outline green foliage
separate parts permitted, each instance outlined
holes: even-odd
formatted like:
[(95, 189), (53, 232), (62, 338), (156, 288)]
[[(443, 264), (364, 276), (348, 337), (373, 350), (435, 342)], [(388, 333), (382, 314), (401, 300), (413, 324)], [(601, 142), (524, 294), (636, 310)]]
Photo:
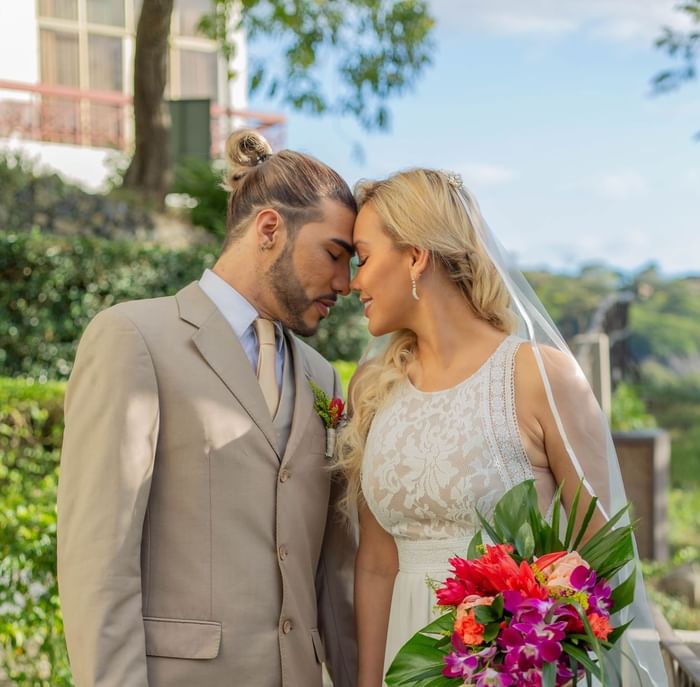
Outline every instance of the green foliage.
[(55, 505), (59, 449), (62, 433), (62, 412), (63, 384), (38, 385), (19, 380), (0, 379), (0, 608), (0, 667), (12, 681), (19, 685), (43, 687), (66, 687), (72, 684), (65, 648), (55, 575), (56, 514)]
[(369, 341), (370, 337), (367, 327), (367, 323), (364, 317), (362, 304), (356, 296), (352, 295), (348, 297), (339, 298), (336, 305), (332, 308), (328, 317), (323, 320), (316, 334), (306, 341), (330, 360), (342, 360), (355, 361), (359, 360)]
[(690, 375), (683, 377), (671, 374), (665, 369), (656, 364), (646, 364), (642, 367), (643, 383), (640, 387), (646, 406), (656, 419), (659, 426), (669, 431), (672, 443), (671, 480), (673, 486), (690, 488), (700, 486), (700, 374)]
[(193, 224), (203, 227), (219, 239), (224, 240), (226, 233), (226, 226), (228, 194), (222, 187), (223, 173), (220, 162), (216, 161), (211, 163), (195, 159), (189, 159), (176, 167), (173, 184), (173, 192), (189, 195), (197, 204), (190, 210), (190, 218)]
[(629, 431), (655, 427), (656, 423), (654, 416), (648, 413), (643, 399), (640, 395), (638, 388), (632, 385), (623, 382), (618, 385), (612, 395), (611, 404), (611, 426), (613, 430), (622, 431)]
[[(41, 381), (68, 378), (79, 338), (87, 323), (101, 310), (117, 302), (172, 294), (200, 276), (204, 268), (212, 265), (216, 257), (211, 248), (203, 247), (175, 250), (124, 241), (108, 241), (85, 237), (71, 239), (41, 235), (37, 232), (0, 233), (0, 281), (5, 285), (0, 294), (0, 363), (5, 374), (28, 376)], [(366, 326), (356, 299), (341, 299), (310, 342), (328, 359), (359, 359), (367, 338)]]
[(529, 272), (525, 275), (533, 288), (566, 339), (586, 331), (593, 313), (603, 298), (622, 286), (619, 273), (594, 266), (583, 267), (578, 275), (553, 274), (546, 272)]
[[(215, 10), (200, 21), (200, 30), (209, 37), (218, 41), (225, 57), (230, 58), (235, 52), (235, 44), (230, 38), (230, 27), (235, 16), (239, 16), (239, 26), (252, 41), (259, 37), (272, 37), (283, 58), (280, 62), (266, 58), (252, 65), (251, 91), (264, 90), (269, 97), (277, 97), (284, 104), (310, 114), (331, 113), (355, 118), (367, 129), (388, 127), (388, 112), (385, 105), (386, 100), (409, 89), (430, 63), (434, 45), (431, 35), (434, 23), (425, 0), (330, 0), (323, 2), (272, 0), (242, 0), (240, 8), (230, 0), (214, 0)], [(321, 77), (331, 69), (335, 74), (333, 92), (324, 92)]]
[(70, 236), (81, 235), (131, 239), (134, 235), (151, 231), (153, 225), (149, 212), (150, 208), (142, 202), (140, 196), (119, 189), (108, 195), (87, 192), (55, 173), (38, 171), (34, 161), (21, 152), (9, 152), (0, 150), (0, 227), (7, 232), (23, 232), (33, 229)]
[(191, 281), (199, 278), (205, 266), (211, 265), (216, 257), (208, 248), (192, 248), (185, 251), (175, 251), (123, 241), (109, 241), (85, 237), (70, 239), (43, 236), (36, 232), (26, 233), (0, 233), (0, 280), (4, 285), (0, 297), (0, 361), (6, 374), (28, 376), (40, 380), (68, 377), (78, 340), (87, 323), (102, 309), (120, 301), (172, 294)]
[(669, 540), (671, 551), (671, 560), (667, 562), (650, 562), (643, 564), (643, 571), (650, 598), (660, 609), (674, 629), (700, 630), (700, 608), (689, 608), (684, 601), (673, 597), (659, 590), (657, 584), (662, 577), (676, 568), (690, 564), (700, 565), (700, 535), (697, 524), (698, 514), (700, 510), (700, 487), (690, 488), (689, 487), (672, 489), (669, 495)]
[(343, 394), (345, 398), (348, 398), (348, 389), (350, 381), (357, 367), (357, 363), (355, 362), (338, 360), (332, 363), (338, 373), (340, 378), (343, 390)]
[(696, 29), (685, 32), (676, 31), (664, 26), (662, 35), (656, 40), (656, 46), (666, 52), (672, 58), (683, 63), (680, 67), (661, 71), (653, 78), (653, 86), (657, 92), (664, 93), (676, 89), (686, 82), (695, 79), (697, 75), (695, 64), (700, 52), (700, 0), (686, 0), (676, 8), (686, 14), (693, 23), (699, 25)]
[[(667, 93), (678, 88), (697, 77), (697, 61), (700, 54), (700, 0), (685, 0), (677, 6), (677, 10), (686, 14), (695, 27), (687, 31), (677, 31), (665, 26), (662, 35), (656, 40), (656, 46), (665, 51), (675, 62), (680, 62), (680, 66), (659, 71), (651, 82), (656, 93)], [(700, 131), (695, 136), (700, 139)]]

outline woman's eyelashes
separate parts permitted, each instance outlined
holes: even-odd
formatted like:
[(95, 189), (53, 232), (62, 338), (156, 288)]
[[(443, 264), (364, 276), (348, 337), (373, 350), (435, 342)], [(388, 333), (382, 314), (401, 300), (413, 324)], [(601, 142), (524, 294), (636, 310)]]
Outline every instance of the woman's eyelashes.
[(340, 254), (335, 254), (332, 252), (328, 250), (327, 252), (328, 254), (334, 262), (339, 260), (340, 256)]

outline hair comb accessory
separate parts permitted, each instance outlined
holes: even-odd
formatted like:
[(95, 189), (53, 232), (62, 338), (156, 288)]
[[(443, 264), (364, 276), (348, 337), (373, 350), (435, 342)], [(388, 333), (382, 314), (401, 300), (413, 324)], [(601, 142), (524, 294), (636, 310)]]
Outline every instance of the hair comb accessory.
[(462, 176), (458, 173), (453, 172), (449, 171), (443, 171), (447, 179), (447, 181), (452, 187), (456, 189), (460, 189), (464, 187)]

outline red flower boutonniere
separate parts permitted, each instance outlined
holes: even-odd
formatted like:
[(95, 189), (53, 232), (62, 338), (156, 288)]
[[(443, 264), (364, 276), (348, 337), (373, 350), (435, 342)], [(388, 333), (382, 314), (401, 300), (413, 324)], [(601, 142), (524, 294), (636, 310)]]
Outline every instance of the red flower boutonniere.
[(311, 380), (309, 381), (314, 397), (314, 409), (323, 422), (326, 430), (326, 447), (325, 456), (329, 459), (333, 457), (335, 446), (337, 429), (342, 426), (346, 418), (344, 414), (345, 405), (341, 398), (335, 397), (331, 399), (316, 383)]

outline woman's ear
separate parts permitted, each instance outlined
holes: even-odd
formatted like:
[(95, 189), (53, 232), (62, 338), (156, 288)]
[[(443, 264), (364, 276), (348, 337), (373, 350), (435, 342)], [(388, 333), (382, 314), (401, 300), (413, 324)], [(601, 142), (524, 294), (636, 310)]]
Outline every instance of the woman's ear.
[(416, 279), (420, 278), (420, 277), (427, 268), (430, 257), (430, 252), (425, 249), (420, 249), (414, 247), (410, 249), (411, 263), (411, 274)]

